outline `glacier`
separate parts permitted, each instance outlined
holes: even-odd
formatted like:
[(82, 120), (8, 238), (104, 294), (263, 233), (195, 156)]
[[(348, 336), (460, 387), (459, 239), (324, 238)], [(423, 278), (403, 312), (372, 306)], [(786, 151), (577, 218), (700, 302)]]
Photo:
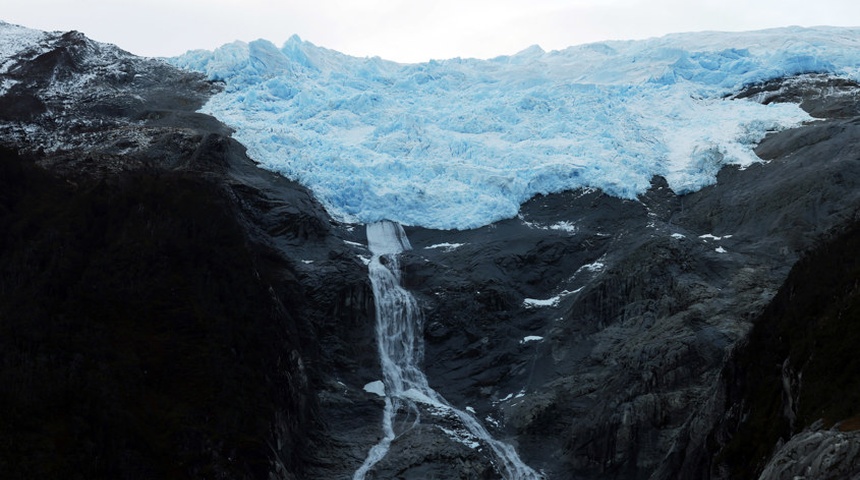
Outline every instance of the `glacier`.
[(807, 73), (829, 74), (855, 80), (860, 78), (860, 28), (789, 27), (744, 33), (703, 32), (671, 35), (644, 40), (591, 43), (548, 53), (535, 46), (513, 55), (484, 60), (459, 58), (411, 64), (347, 56), (292, 36), (279, 48), (267, 40), (230, 43), (212, 51), (192, 51), (168, 60), (176, 66), (200, 72), (225, 85), (202, 109), (235, 129), (235, 136), (259, 165), (306, 185), (338, 221), (368, 223), (384, 220), (439, 229), (469, 229), (516, 216), (521, 203), (534, 196), (578, 188), (596, 188), (614, 196), (633, 200), (648, 188), (654, 175), (663, 176), (678, 195), (715, 183), (718, 171), (725, 165), (747, 166), (759, 161), (752, 149), (769, 132), (793, 127), (812, 120), (798, 105), (759, 102), (731, 98), (745, 86), (776, 78)]

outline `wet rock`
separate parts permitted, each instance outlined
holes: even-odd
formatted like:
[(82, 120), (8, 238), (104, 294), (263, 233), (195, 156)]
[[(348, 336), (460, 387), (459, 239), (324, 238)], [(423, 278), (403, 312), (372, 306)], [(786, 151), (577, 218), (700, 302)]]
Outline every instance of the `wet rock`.
[(837, 430), (822, 430), (820, 424), (813, 424), (811, 428), (795, 435), (783, 445), (779, 445), (760, 476), (760, 480), (793, 480), (798, 478), (837, 479), (857, 478), (860, 474), (860, 434), (856, 432), (841, 432)]
[(504, 478), (493, 468), (491, 458), (485, 451), (488, 447), (471, 447), (452, 439), (449, 433), (434, 425), (419, 424), (406, 431), (394, 441), (388, 454), (371, 472), (367, 478), (372, 479), (412, 479), (416, 478), (439, 479), (492, 480)]

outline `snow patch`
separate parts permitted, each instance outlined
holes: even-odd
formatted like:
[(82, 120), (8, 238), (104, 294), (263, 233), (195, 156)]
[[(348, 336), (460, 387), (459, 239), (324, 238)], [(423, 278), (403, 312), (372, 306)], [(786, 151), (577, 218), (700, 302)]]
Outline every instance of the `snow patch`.
[(472, 449), (477, 449), (480, 445), (480, 443), (476, 437), (465, 430), (457, 430), (457, 431), (446, 428), (440, 425), (435, 425), (438, 429), (442, 431), (451, 439)]
[(367, 384), (363, 387), (366, 392), (375, 394), (381, 397), (386, 397), (384, 382), (377, 380), (377, 381), (371, 382)]
[(727, 253), (727, 252), (724, 248), (720, 246), (720, 247), (715, 248), (715, 251), (718, 253)]
[(553, 297), (546, 299), (542, 299), (524, 298), (523, 304), (526, 308), (547, 307), (554, 307), (558, 305), (561, 299), (561, 295)]
[(686, 238), (686, 236), (682, 234), (678, 233), (674, 233), (670, 236), (673, 238), (678, 239), (682, 239)]
[(705, 235), (700, 235), (699, 238), (704, 240), (705, 241), (711, 240), (715, 241), (719, 241), (723, 239), (727, 239), (732, 238), (733, 235), (729, 234), (730, 235), (716, 236), (712, 234), (703, 234)]
[(526, 220), (524, 216), (520, 214), (518, 217), (527, 227), (534, 229), (547, 230), (564, 231), (572, 234), (577, 232), (575, 224), (567, 221), (560, 221), (556, 223), (548, 225), (544, 225), (539, 223)]
[(440, 243), (429, 246), (423, 248), (427, 249), (442, 249), (446, 252), (450, 252), (465, 245), (464, 243)]
[(572, 294), (577, 293), (582, 290), (582, 287), (573, 291), (564, 290), (555, 296), (547, 299), (541, 299), (525, 298), (522, 305), (526, 308), (553, 307), (558, 306), (562, 299)]
[(541, 336), (526, 336), (518, 343), (523, 344), (525, 344), (531, 342), (536, 342), (541, 341), (545, 338)]
[(48, 33), (11, 24), (0, 21), (0, 74), (6, 73), (11, 66), (15, 63), (14, 57), (22, 52), (38, 47), (40, 43), (48, 37)]
[(5, 95), (8, 90), (10, 89), (19, 82), (15, 80), (9, 79), (0, 79), (0, 96)]
[(566, 221), (562, 221), (555, 224), (548, 226), (552, 230), (556, 230), (565, 231), (570, 233), (574, 233), (577, 231), (575, 225)]
[(605, 264), (599, 261), (597, 261), (592, 263), (584, 265), (577, 271), (585, 270), (591, 272), (597, 272), (601, 271), (605, 269)]

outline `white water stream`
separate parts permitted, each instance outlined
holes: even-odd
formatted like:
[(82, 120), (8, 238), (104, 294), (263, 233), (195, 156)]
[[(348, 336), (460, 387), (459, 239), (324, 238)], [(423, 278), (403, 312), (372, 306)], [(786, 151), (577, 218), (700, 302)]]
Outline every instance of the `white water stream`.
[(415, 298), (400, 285), (400, 271), (398, 254), (411, 248), (405, 233), (399, 223), (384, 221), (367, 225), (368, 247), (373, 255), (368, 267), (376, 305), (376, 331), (386, 396), (382, 425), (384, 436), (380, 442), (371, 448), (363, 464), (354, 474), (353, 480), (364, 480), (367, 474), (388, 452), (391, 443), (397, 436), (395, 429), (399, 417), (408, 427), (418, 424), (421, 418), (420, 404), (436, 415), (458, 420), (470, 436), (470, 441), (489, 446), (497, 461), (496, 467), (506, 480), (537, 480), (544, 478), (522, 462), (512, 446), (493, 438), (480, 422), (470, 413), (453, 407), (439, 394), (429, 386), (426, 377), (420, 368), (423, 358), (423, 319)]

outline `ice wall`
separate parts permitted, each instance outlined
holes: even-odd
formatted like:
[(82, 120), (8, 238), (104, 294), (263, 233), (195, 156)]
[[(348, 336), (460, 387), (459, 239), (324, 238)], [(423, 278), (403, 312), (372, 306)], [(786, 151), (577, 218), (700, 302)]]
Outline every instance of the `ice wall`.
[(619, 197), (634, 198), (646, 190), (653, 175), (664, 175), (675, 192), (685, 193), (713, 183), (720, 168), (728, 164), (747, 165), (758, 160), (751, 150), (767, 132), (791, 127), (810, 119), (796, 104), (765, 104), (724, 98), (745, 85), (787, 75), (814, 72), (856, 77), (860, 63), (860, 29), (794, 27), (756, 32), (678, 34), (649, 40), (594, 43), (551, 52), (532, 47), (514, 55), (487, 60), (455, 59), (417, 64), (399, 64), (375, 58), (353, 58), (292, 37), (280, 48), (265, 40), (231, 43), (213, 51), (193, 51), (170, 61), (225, 83), (226, 89), (203, 108), (237, 130), (235, 135), (261, 165), (307, 185), (337, 219), (367, 223), (384, 219), (436, 228), (471, 228), (516, 215), (520, 204), (536, 194), (592, 186)]

